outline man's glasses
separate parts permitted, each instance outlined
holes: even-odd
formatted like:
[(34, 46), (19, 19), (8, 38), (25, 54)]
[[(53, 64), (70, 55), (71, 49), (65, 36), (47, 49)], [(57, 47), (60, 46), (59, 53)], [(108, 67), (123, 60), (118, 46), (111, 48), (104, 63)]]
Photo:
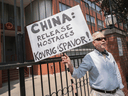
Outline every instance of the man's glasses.
[(98, 37), (100, 38), (96, 38), (95, 40), (100, 41), (104, 39), (106, 42), (106, 37)]

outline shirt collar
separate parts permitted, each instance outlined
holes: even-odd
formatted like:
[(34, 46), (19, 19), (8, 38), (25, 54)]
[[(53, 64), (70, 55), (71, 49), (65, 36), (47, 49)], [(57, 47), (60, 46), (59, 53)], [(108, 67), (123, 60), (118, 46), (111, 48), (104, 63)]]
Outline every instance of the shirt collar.
[(103, 55), (96, 49), (94, 49), (94, 53), (95, 52), (99, 55)]
[[(96, 49), (93, 50), (99, 55), (102, 56), (101, 52)], [(111, 57), (108, 55), (109, 56), (106, 55), (107, 58)], [(108, 54), (110, 53), (106, 50), (106, 51)]]

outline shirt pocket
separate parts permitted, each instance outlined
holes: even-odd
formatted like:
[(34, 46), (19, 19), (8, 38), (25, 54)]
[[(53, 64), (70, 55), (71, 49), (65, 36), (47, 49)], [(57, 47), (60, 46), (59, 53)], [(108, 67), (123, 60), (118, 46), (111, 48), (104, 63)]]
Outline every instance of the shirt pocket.
[(112, 61), (110, 68), (113, 74), (116, 75), (116, 64), (115, 66), (116, 62), (114, 61)]

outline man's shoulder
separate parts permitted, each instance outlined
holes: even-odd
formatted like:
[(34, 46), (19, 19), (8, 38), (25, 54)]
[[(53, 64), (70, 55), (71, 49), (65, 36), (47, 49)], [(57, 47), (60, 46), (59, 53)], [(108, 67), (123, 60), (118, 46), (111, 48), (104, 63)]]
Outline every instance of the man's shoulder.
[(90, 52), (85, 55), (85, 57), (89, 57), (95, 53), (94, 50)]
[(94, 49), (93, 51), (89, 52), (88, 55), (92, 55), (96, 53)]

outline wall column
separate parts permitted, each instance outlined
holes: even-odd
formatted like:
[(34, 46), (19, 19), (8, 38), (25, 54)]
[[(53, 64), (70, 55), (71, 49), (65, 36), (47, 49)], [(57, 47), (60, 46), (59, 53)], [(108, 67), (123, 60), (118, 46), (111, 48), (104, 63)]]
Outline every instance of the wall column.
[[(1, 57), (2, 59), (1, 52), (1, 20), (0, 23), (0, 63), (1, 61)], [(0, 70), (0, 89), (2, 86), (2, 70)]]
[(0, 70), (0, 89), (2, 86), (2, 70)]

